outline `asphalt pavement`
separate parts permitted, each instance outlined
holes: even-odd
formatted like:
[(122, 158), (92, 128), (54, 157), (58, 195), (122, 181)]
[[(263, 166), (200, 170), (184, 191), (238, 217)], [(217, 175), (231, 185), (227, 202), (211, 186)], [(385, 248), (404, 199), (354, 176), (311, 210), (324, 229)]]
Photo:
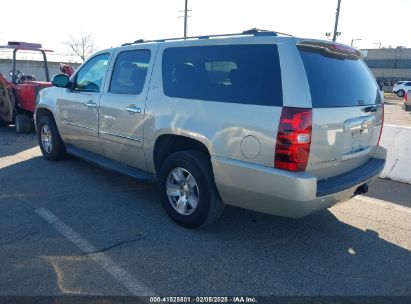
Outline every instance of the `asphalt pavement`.
[(289, 219), (266, 215), (228, 206), (221, 219), (213, 225), (199, 230), (189, 230), (178, 226), (166, 215), (161, 206), (156, 184), (143, 183), (107, 171), (75, 158), (54, 162), (43, 159), (33, 134), (17, 136), (12, 128), (0, 128), (0, 295), (130, 295), (147, 294), (180, 296), (185, 295), (238, 295), (253, 296), (276, 295), (407, 295), (411, 297), (411, 185), (380, 179), (370, 188), (369, 196), (358, 196), (350, 201), (302, 219)]
[(404, 101), (403, 98), (396, 97), (396, 95), (392, 94), (386, 94), (384, 106), (385, 115), (384, 116), (385, 124), (400, 126), (405, 127), (411, 127), (411, 112), (407, 112), (403, 110)]

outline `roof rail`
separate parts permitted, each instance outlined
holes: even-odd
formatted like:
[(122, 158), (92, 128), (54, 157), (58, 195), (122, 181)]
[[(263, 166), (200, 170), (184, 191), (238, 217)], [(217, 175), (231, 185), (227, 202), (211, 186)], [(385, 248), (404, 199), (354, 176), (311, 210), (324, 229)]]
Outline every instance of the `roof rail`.
[(220, 37), (245, 36), (243, 35), (262, 36), (276, 36), (281, 35), (292, 36), (292, 35), (280, 32), (274, 31), (265, 30), (254, 28), (241, 32), (241, 33), (219, 34), (208, 35), (196, 36), (190, 36), (185, 38), (183, 37), (169, 38), (163, 39), (147, 40), (139, 39), (131, 43), (125, 43), (121, 45), (124, 46), (141, 43), (156, 42), (160, 42), (180, 40), (197, 39), (206, 39)]

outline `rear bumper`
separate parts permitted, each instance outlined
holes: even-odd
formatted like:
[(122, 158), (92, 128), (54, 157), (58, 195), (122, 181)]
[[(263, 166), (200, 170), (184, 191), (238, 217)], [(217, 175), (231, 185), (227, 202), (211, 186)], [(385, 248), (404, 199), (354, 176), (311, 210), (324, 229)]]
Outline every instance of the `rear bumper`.
[(343, 191), (359, 185), (374, 177), (379, 175), (383, 169), (385, 164), (385, 159), (371, 158), (366, 164), (353, 170), (338, 176), (324, 180), (318, 181), (317, 185), (316, 196), (320, 197)]
[(318, 210), (328, 208), (337, 203), (350, 199), (361, 185), (368, 184), (379, 175), (385, 165), (385, 149), (378, 147), (379, 152), (364, 165), (354, 170), (324, 181), (317, 181), (316, 177), (308, 172), (290, 172), (219, 157), (212, 157), (212, 162), (216, 184), (222, 198), (226, 204), (275, 215), (298, 218), (308, 215)]

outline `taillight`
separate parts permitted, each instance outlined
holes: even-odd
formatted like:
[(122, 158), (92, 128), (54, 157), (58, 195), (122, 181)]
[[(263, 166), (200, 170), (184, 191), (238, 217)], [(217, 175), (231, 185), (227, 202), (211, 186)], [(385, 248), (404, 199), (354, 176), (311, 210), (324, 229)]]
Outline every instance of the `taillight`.
[(298, 108), (284, 107), (282, 110), (281, 116), (278, 128), (277, 139), (275, 150), (274, 166), (279, 169), (294, 171), (302, 171), (306, 169), (310, 149), (312, 124), (312, 109)]
[(379, 145), (383, 129), (384, 121), (384, 104), (382, 104), (382, 116), (381, 127), (379, 136), (377, 145)]

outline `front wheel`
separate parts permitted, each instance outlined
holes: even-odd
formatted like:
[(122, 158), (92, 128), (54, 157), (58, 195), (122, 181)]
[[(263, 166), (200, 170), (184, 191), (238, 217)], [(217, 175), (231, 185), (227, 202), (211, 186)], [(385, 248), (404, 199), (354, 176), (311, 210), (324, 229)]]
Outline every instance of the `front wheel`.
[(66, 148), (60, 136), (53, 118), (50, 116), (44, 116), (40, 118), (37, 129), (38, 131), (37, 135), (40, 148), (43, 155), (46, 159), (51, 160), (59, 160), (64, 158), (66, 154)]
[(397, 93), (398, 98), (399, 97), (403, 97), (405, 95), (405, 91), (403, 90), (398, 90)]
[(159, 174), (159, 181), (162, 204), (169, 216), (177, 223), (185, 227), (192, 228), (196, 228), (210, 224), (219, 218), (223, 212), (224, 206), (215, 184), (209, 156), (201, 152), (188, 150), (175, 153), (169, 156), (161, 166)]

